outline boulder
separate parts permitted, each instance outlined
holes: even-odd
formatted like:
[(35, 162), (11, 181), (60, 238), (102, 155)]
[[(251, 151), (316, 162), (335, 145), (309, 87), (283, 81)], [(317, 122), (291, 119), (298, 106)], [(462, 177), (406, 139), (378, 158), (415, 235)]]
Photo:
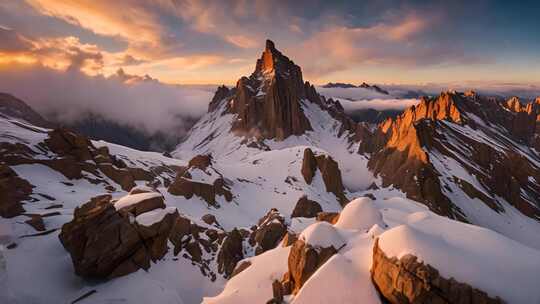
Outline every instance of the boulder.
[(316, 217), (318, 213), (322, 212), (322, 208), (320, 204), (314, 201), (310, 200), (304, 194), (298, 201), (291, 215), (291, 218), (298, 217), (311, 218)]
[(246, 261), (243, 261), (235, 267), (235, 268), (230, 278), (231, 278), (237, 275), (243, 271), (251, 266), (253, 264), (248, 260), (244, 260)]
[(150, 261), (156, 261), (162, 258), (167, 250), (167, 239), (179, 212), (167, 212), (162, 219), (148, 226), (139, 225), (134, 218), (136, 212), (143, 209), (133, 208), (129, 210), (117, 211), (112, 202), (110, 195), (101, 195), (93, 198), (88, 202), (75, 209), (73, 220), (63, 225), (59, 238), (65, 249), (70, 253), (75, 271), (77, 275), (90, 278), (110, 278), (125, 275), (136, 271), (141, 268), (147, 270), (150, 266)]
[(424, 303), (437, 303), (490, 304), (500, 304), (504, 302), (499, 298), (491, 298), (486, 293), (467, 284), (459, 282), (450, 277), (450, 279), (442, 277), (436, 269), (430, 265), (418, 261), (417, 257), (409, 254), (404, 256), (399, 259), (395, 257), (387, 257), (378, 245), (378, 239), (376, 239), (373, 249), (373, 259), (371, 271), (371, 279), (386, 302), (393, 304)]
[(337, 253), (337, 249), (332, 246), (324, 248), (315, 247), (309, 244), (306, 244), (303, 240), (299, 239), (294, 244), (292, 247), (288, 257), (288, 271), (281, 282), (286, 294), (297, 294), (298, 292), (304, 284), (318, 268), (324, 264), (330, 257)]
[(243, 238), (240, 232), (235, 228), (227, 234), (223, 242), (220, 250), (219, 250), (217, 262), (218, 262), (218, 272), (222, 274), (226, 278), (230, 278), (235, 268), (237, 263), (244, 258), (243, 249)]
[(260, 219), (257, 226), (252, 232), (250, 236), (249, 242), (255, 249), (255, 254), (258, 255), (266, 251), (276, 247), (287, 232), (287, 228), (284, 217), (279, 213), (277, 209), (271, 209), (265, 216)]
[(194, 167), (204, 171), (207, 167), (211, 165), (212, 160), (212, 156), (210, 155), (197, 155), (191, 159), (188, 164), (190, 168)]
[(316, 220), (319, 221), (323, 221), (327, 222), (331, 224), (335, 224), (338, 221), (340, 214), (336, 212), (319, 212), (317, 215)]
[(0, 216), (8, 218), (14, 217), (23, 213), (24, 209), (22, 206), (22, 201), (29, 199), (32, 192), (33, 186), (25, 180), (21, 178), (8, 166), (0, 164)]
[(209, 155), (198, 155), (190, 160), (188, 167), (182, 167), (178, 169), (176, 179), (168, 186), (168, 192), (174, 195), (183, 196), (190, 200), (194, 194), (206, 201), (210, 206), (219, 207), (215, 197), (218, 195), (223, 196), (229, 203), (233, 197), (225, 181), (221, 176), (216, 178), (212, 183), (210, 183), (193, 180), (191, 172), (194, 170), (201, 170), (205, 175), (220, 174), (211, 167), (211, 163), (212, 157)]
[(202, 221), (209, 225), (219, 225), (215, 216), (211, 214), (206, 214), (201, 217), (201, 219)]
[[(139, 215), (158, 208), (162, 209), (166, 207), (165, 205), (163, 196), (159, 193), (155, 192), (147, 192), (143, 193), (130, 194), (126, 196), (115, 202), (115, 207), (120, 213), (124, 214), (131, 213), (134, 217)], [(128, 204), (131, 202), (136, 201), (136, 203)]]
[(312, 181), (314, 176), (317, 169), (317, 162), (315, 158), (315, 156), (310, 148), (306, 148), (304, 151), (303, 160), (302, 165), (301, 172), (306, 182), (306, 183), (311, 184)]

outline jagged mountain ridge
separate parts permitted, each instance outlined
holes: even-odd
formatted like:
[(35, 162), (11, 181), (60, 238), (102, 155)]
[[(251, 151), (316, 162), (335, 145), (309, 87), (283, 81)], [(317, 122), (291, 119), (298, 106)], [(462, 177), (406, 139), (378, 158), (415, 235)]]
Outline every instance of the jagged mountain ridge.
[[(538, 219), (540, 187), (538, 183), (540, 158), (538, 152), (538, 100), (525, 106), (515, 99), (507, 101), (480, 96), (473, 92), (466, 93), (444, 92), (439, 97), (422, 99), (421, 103), (408, 109), (398, 118), (385, 121), (361, 144), (360, 152), (370, 154), (369, 168), (382, 179), (382, 186), (392, 185), (401, 189), (411, 198), (425, 203), (435, 212), (453, 218), (478, 224), (516, 237), (531, 238), (522, 234), (517, 226), (512, 228), (502, 223), (513, 222), (523, 215), (530, 217), (533, 226)], [(492, 219), (499, 216), (499, 220)]]
[[(369, 303), (381, 303), (376, 287), (388, 298), (397, 294), (411, 297), (408, 290), (395, 290), (396, 283), (410, 284), (433, 297), (433, 287), (446, 282), (453, 287), (434, 296), (467, 299), (469, 293), (489, 303), (527, 298), (513, 289), (531, 287), (538, 270), (539, 222), (525, 215), (526, 209), (519, 211), (520, 201), (494, 199), (494, 208), (482, 200), (489, 196), (480, 179), (478, 183), (469, 182), (477, 190), (469, 190), (463, 174), (477, 167), (455, 162), (473, 158), (460, 148), (488, 138), (497, 142), (485, 149), (509, 148), (527, 160), (520, 167), (528, 175), (536, 174), (535, 151), (530, 149), (537, 141), (537, 106), (522, 106), (514, 101), (491, 103), (473, 94), (446, 93), (410, 109), (396, 119), (387, 121), (374, 130), (345, 116), (338, 102), (320, 97), (312, 86), (303, 82), (300, 69), (269, 42), (252, 76), (243, 78), (234, 90), (220, 87), (209, 106), (209, 111), (192, 129), (187, 139), (174, 152), (175, 159), (88, 139), (72, 131), (39, 128), (12, 118), (2, 118), (2, 186), (22, 185), (23, 191), (8, 199), (21, 203), (10, 219), (0, 219), (11, 227), (0, 239), (10, 247), (5, 253), (8, 279), (0, 282), (22, 302), (37, 299), (53, 303), (80, 298), (95, 303), (107, 303), (112, 298), (128, 302), (219, 303), (290, 301), (297, 304), (317, 301), (344, 302), (361, 297)], [(436, 256), (451, 257), (458, 270), (480, 265), (479, 278), (447, 271), (443, 263), (437, 263)], [(431, 276), (422, 282), (401, 276), (388, 278), (394, 268), (409, 270), (408, 265)], [(407, 256), (401, 266), (395, 258), (403, 248), (411, 248), (419, 259), (435, 258), (431, 268)], [(422, 205), (404, 197), (414, 197), (435, 212), (499, 231), (513, 240), (491, 231), (438, 216)], [(512, 176), (530, 197), (537, 194), (533, 179), (525, 182), (521, 171)], [(506, 253), (512, 247), (518, 262), (503, 254), (491, 259), (479, 259), (495, 252)], [(486, 279), (496, 272), (512, 290)], [(482, 247), (470, 246), (467, 235), (487, 243)], [(370, 276), (371, 256), (383, 265)], [(417, 187), (417, 178), (424, 178), (429, 191)], [(454, 152), (440, 158), (442, 147)], [(502, 274), (496, 265), (510, 264)], [(37, 282), (47, 280), (47, 293)], [(295, 115), (302, 115), (303, 123), (294, 122)], [(12, 271), (24, 264), (26, 272)], [(363, 196), (360, 200), (346, 204), (349, 199)], [(523, 230), (509, 231), (504, 225)], [(460, 188), (453, 175), (462, 180)]]
[(353, 84), (347, 83), (339, 83), (341, 82), (334, 83), (330, 82), (322, 86), (324, 88), (362, 88), (372, 90), (379, 93), (386, 95), (390, 95), (388, 91), (383, 89), (376, 85), (370, 85), (365, 82), (362, 82), (361, 84), (357, 86)]

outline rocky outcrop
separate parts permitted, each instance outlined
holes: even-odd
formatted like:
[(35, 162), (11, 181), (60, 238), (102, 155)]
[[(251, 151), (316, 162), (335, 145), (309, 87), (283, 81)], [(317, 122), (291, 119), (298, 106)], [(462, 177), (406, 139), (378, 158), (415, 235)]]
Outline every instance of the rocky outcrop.
[[(215, 207), (219, 207), (215, 197), (219, 196), (223, 196), (229, 203), (233, 197), (227, 184), (221, 174), (214, 169), (211, 165), (211, 161), (212, 159), (210, 155), (198, 155), (189, 161), (189, 167), (179, 169), (176, 178), (168, 187), (168, 192), (174, 195), (183, 196), (190, 200), (195, 195), (201, 198), (210, 205)], [(204, 176), (204, 179), (194, 179), (193, 175), (200, 176)]]
[(343, 207), (348, 201), (348, 200), (344, 193), (344, 188), (341, 175), (341, 172), (336, 161), (329, 156), (325, 155), (321, 155), (315, 156), (313, 152), (310, 148), (305, 148), (304, 153), (301, 172), (307, 184), (311, 184), (318, 169), (320, 172), (327, 191), (332, 193), (337, 197), (339, 202)]
[(298, 217), (311, 218), (315, 217), (319, 214), (318, 213), (322, 212), (322, 208), (320, 204), (314, 201), (310, 200), (305, 195), (300, 198), (295, 206), (291, 215), (291, 218)]
[(241, 234), (237, 229), (233, 229), (232, 231), (227, 234), (219, 251), (217, 262), (218, 264), (218, 270), (225, 278), (229, 278), (232, 274), (235, 268), (237, 263), (244, 258), (243, 249), (243, 238)]
[(217, 110), (223, 100), (231, 96), (234, 92), (235, 91), (228, 88), (224, 85), (218, 87), (214, 96), (209, 104), (208, 108), (208, 112), (211, 112)]
[(287, 227), (285, 223), (285, 218), (279, 213), (277, 209), (271, 209), (267, 214), (258, 221), (258, 225), (253, 229), (250, 235), (249, 242), (250, 245), (255, 248), (255, 254), (258, 255), (268, 250), (275, 248), (283, 238), (287, 232)]
[(288, 270), (285, 274), (281, 282), (284, 295), (292, 294), (296, 294), (315, 271), (329, 259), (333, 255), (337, 253), (337, 249), (332, 246), (325, 248), (317, 248), (305, 243), (303, 240), (297, 240), (292, 247), (288, 259)]
[(465, 283), (458, 282), (452, 278), (445, 278), (432, 266), (418, 261), (416, 257), (412, 255), (406, 255), (399, 259), (395, 257), (387, 257), (378, 245), (378, 238), (373, 249), (373, 259), (371, 271), (372, 280), (384, 300), (392, 304), (425, 303), (462, 303), (466, 304), (503, 303), (502, 299), (490, 297), (488, 294)]
[[(123, 190), (128, 191), (135, 186), (135, 180), (141, 180), (152, 182), (158, 176), (154, 173), (139, 167), (128, 167), (125, 162), (110, 154), (108, 147), (95, 147), (89, 139), (75, 132), (64, 128), (48, 131), (48, 137), (42, 142), (32, 148), (20, 143), (14, 144), (6, 142), (0, 144), (3, 153), (0, 156), (0, 162), (10, 166), (25, 164), (39, 164), (47, 166), (63, 175), (69, 179), (86, 179), (93, 184), (100, 183), (110, 185), (109, 179), (118, 184)], [(41, 129), (33, 131), (45, 133)]]
[(333, 224), (337, 223), (337, 222), (339, 218), (340, 214), (336, 212), (319, 212), (316, 217), (316, 220), (319, 221), (323, 221)]
[(21, 178), (8, 166), (0, 164), (0, 216), (2, 217), (9, 218), (14, 217), (23, 213), (24, 209), (22, 206), (22, 201), (29, 199), (32, 192), (33, 186), (25, 180)]
[(135, 218), (138, 212), (148, 212), (164, 206), (161, 198), (161, 204), (150, 204), (144, 201), (139, 202), (145, 205), (142, 209), (136, 204), (132, 204), (125, 208), (117, 210), (112, 202), (110, 194), (93, 198), (87, 203), (75, 209), (73, 220), (63, 225), (59, 238), (62, 244), (70, 254), (77, 275), (92, 278), (110, 278), (125, 275), (136, 271), (141, 268), (147, 270), (150, 266), (150, 262), (160, 260), (167, 251), (167, 242), (171, 230), (179, 215), (177, 211), (167, 213), (158, 221), (148, 226), (139, 224)]

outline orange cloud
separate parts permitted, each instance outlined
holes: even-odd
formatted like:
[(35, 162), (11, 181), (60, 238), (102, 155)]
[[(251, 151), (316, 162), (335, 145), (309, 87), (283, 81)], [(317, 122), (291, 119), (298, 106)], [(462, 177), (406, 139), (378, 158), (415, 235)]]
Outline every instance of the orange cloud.
[(163, 29), (156, 20), (155, 16), (151, 14), (139, 5), (127, 5), (122, 1), (91, 0), (27, 0), (35, 9), (44, 14), (54, 17), (62, 19), (67, 22), (82, 27), (100, 35), (121, 37), (130, 43), (132, 47), (151, 47), (155, 48), (160, 46), (160, 33)]
[(236, 45), (237, 47), (244, 48), (254, 48), (259, 46), (259, 45), (258, 41), (243, 35), (225, 35), (225, 40), (232, 44)]

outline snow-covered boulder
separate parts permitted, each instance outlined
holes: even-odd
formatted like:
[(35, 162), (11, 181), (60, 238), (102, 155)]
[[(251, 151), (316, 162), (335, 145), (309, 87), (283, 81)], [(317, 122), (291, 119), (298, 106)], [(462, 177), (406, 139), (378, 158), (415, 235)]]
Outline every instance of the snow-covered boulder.
[(336, 228), (330, 224), (326, 222), (318, 222), (313, 224), (308, 227), (300, 234), (299, 239), (305, 243), (310, 245), (315, 248), (324, 248), (333, 247), (337, 249), (341, 248), (345, 243), (344, 239)]
[(282, 292), (277, 294), (296, 294), (313, 274), (330, 258), (345, 246), (345, 241), (335, 227), (326, 222), (318, 222), (311, 225), (303, 231), (296, 242), (292, 246), (288, 259), (288, 272), (285, 274), (281, 283), (282, 287)]
[(117, 277), (131, 273), (141, 268), (147, 270), (150, 266), (150, 261), (155, 261), (161, 259), (167, 251), (167, 242), (169, 235), (179, 216), (176, 208), (165, 208), (162, 196), (158, 193), (142, 193), (126, 196), (112, 204), (110, 195), (105, 195), (94, 197), (90, 201), (75, 209), (73, 220), (63, 225), (59, 237), (65, 249), (70, 253), (76, 274), (84, 277), (101, 278)]
[[(505, 303), (540, 303), (540, 292), (537, 287), (537, 279), (540, 272), (540, 257), (537, 251), (490, 230), (449, 220), (441, 217), (431, 216), (408, 225), (400, 225), (381, 234), (378, 243), (374, 249), (373, 279), (387, 298), (391, 298), (390, 294), (399, 293), (409, 298), (424, 296), (425, 290), (434, 287), (443, 291), (442, 296), (458, 301), (464, 295), (454, 294), (456, 288), (475, 297), (494, 299), (499, 296)], [(405, 279), (395, 275), (396, 269), (413, 267), (417, 273), (422, 272), (426, 276), (413, 295), (401, 290), (388, 289), (386, 285), (400, 286), (400, 280)], [(496, 303), (490, 300), (482, 303)]]
[(386, 225), (383, 220), (382, 215), (378, 209), (374, 205), (372, 199), (366, 197), (362, 197), (354, 200), (347, 204), (341, 213), (335, 226), (344, 229), (369, 230), (373, 225), (377, 225), (380, 227), (385, 227)]
[(141, 192), (143, 193), (131, 194), (127, 195), (121, 198), (117, 201), (114, 204), (115, 209), (120, 212), (125, 213), (130, 213), (136, 216), (149, 211), (153, 210), (157, 208), (165, 208), (164, 198), (160, 193), (154, 192)]

